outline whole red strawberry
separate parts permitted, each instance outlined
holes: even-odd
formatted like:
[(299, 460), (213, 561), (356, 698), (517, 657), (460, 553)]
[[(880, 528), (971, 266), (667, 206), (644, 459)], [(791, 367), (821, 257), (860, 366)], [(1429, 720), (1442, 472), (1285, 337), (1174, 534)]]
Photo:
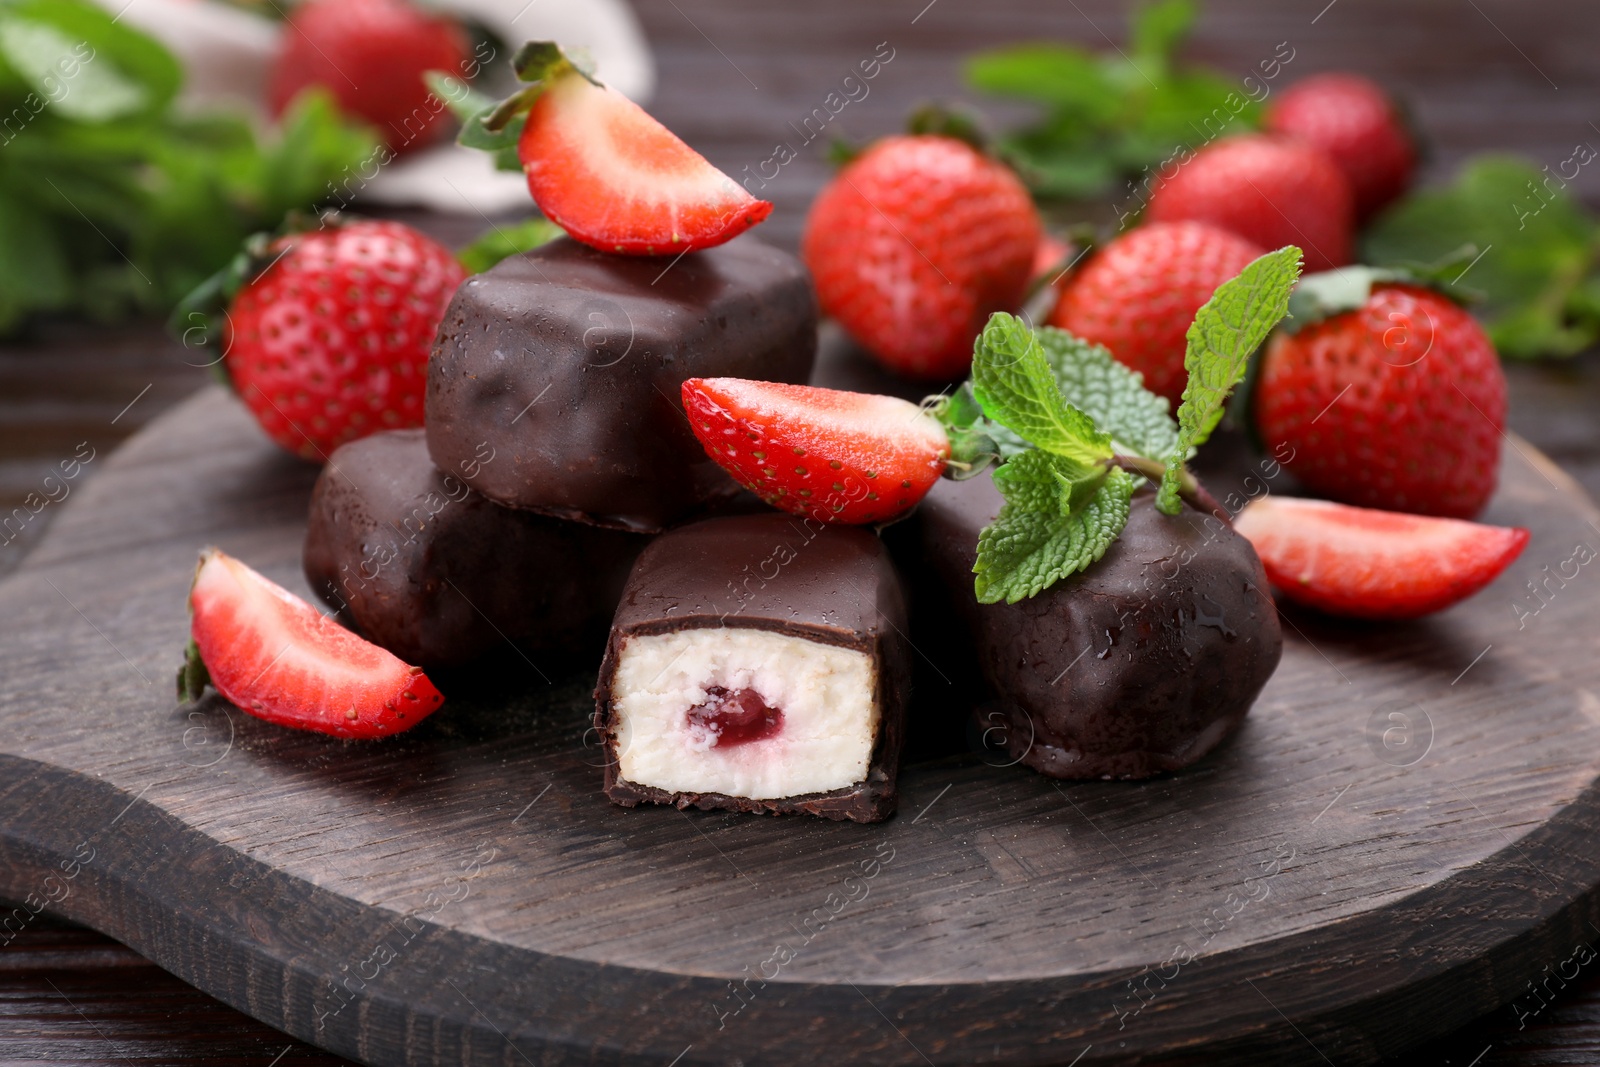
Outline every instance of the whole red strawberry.
[(328, 89), (345, 112), (370, 122), (396, 153), (423, 146), (435, 138), (447, 113), (443, 103), (431, 94), (421, 75), (433, 69), (461, 76), (468, 52), (465, 38), (456, 23), (427, 13), (403, 0), (309, 0), (291, 13), (267, 81), (270, 112), (277, 117), (300, 91), (312, 85)]
[(1370, 217), (1409, 188), (1416, 162), (1416, 152), (1411, 136), (1390, 98), (1371, 80), (1352, 74), (1329, 73), (1311, 77), (1290, 87), (1268, 107), (1264, 123), (1268, 130), (1303, 140), (1323, 150), (1344, 173), (1352, 188), (1358, 222)]
[(875, 144), (841, 171), (813, 203), (802, 240), (802, 254), (813, 275), (821, 307), (888, 368), (915, 379), (951, 379), (967, 373), (974, 341), (992, 312), (1017, 309), (1025, 295), (1043, 230), (1028, 191), (1006, 167), (963, 141), (938, 134), (893, 136)]
[(1433, 290), (1410, 284), (1379, 283), (1361, 306), (1274, 336), (1263, 359), (1254, 404), (1256, 426), (1263, 441), (1308, 488), (1323, 496), (1359, 506), (1469, 519), (1482, 510), (1495, 490), (1507, 399), (1505, 382), (1494, 347), (1480, 326), (1466, 311)]
[(1168, 398), (1176, 409), (1188, 379), (1185, 369), (1186, 333), (1198, 310), (1222, 283), (1232, 278), (1266, 250), (1234, 234), (1205, 223), (1188, 221), (1172, 223), (1153, 223), (1128, 232), (1091, 256), (1067, 281), (1049, 323), (1107, 348), (1121, 363), (1143, 374), (1145, 387)]
[(422, 426), (427, 363), (435, 334), (448, 303), (466, 272), (446, 248), (410, 227), (389, 221), (359, 221), (279, 238), (263, 251), (270, 265), (239, 289), (228, 308), (224, 333), (225, 365), (235, 390), (269, 436), (279, 445), (307, 459), (324, 460), (337, 446), (381, 429)]
[(1294, 140), (1254, 134), (1222, 139), (1203, 148), (1180, 166), (1175, 176), (1158, 184), (1147, 207), (1146, 222), (1205, 221), (1245, 238), (1268, 250), (1292, 244), (1303, 248), (1307, 271), (1322, 271), (1350, 262), (1353, 222), (1353, 202), (1349, 183), (1334, 162), (1316, 147)]

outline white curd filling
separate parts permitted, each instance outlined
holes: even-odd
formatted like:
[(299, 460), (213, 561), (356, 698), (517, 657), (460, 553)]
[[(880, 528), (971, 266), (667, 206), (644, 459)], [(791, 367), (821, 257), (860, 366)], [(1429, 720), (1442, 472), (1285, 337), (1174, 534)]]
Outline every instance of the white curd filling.
[[(625, 639), (612, 685), (620, 778), (670, 792), (716, 793), (755, 799), (772, 799), (844, 788), (865, 780), (878, 725), (875, 666), (867, 654), (798, 637), (747, 628), (700, 628)], [(691, 721), (690, 710), (706, 703), (713, 688), (755, 691), (767, 705), (782, 712), (782, 725), (775, 735), (739, 744), (718, 745), (715, 733)]]

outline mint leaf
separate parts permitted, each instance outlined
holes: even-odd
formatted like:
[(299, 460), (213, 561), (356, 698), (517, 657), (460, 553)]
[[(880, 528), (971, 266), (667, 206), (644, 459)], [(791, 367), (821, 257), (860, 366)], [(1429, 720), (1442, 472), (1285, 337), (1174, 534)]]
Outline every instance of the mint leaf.
[[(1138, 8), (1131, 17), (1129, 46), (1097, 52), (1066, 44), (1031, 44), (983, 52), (969, 59), (964, 70), (968, 86), (981, 92), (1037, 103), (1044, 112), (1038, 119), (999, 138), (998, 151), (1039, 197), (1086, 198), (1116, 192), (1125, 179), (1137, 180), (1144, 170), (1167, 162), (1182, 146), (1195, 147), (1223, 135), (1259, 127), (1261, 108), (1236, 78), (1202, 68), (1179, 65), (1176, 54), (1186, 40), (1196, 13), (1190, 0), (1166, 0)], [(1294, 55), (1266, 60), (1275, 72)]]
[(520, 222), (494, 226), (458, 252), (457, 258), (471, 274), (483, 273), (511, 255), (529, 251), (563, 235), (564, 231), (557, 225), (542, 217), (535, 216)]
[(1061, 467), (1061, 458), (1031, 450), (1014, 457), (994, 473), (994, 480), (1007, 501), (994, 522), (980, 533), (974, 590), (980, 603), (1015, 602), (1033, 596), (1063, 578), (1098, 561), (1126, 524), (1135, 481), (1122, 470), (1103, 468), (1098, 482), (1076, 479)]
[(1471, 160), (1448, 187), (1418, 191), (1381, 216), (1368, 230), (1363, 241), (1363, 260), (1384, 265), (1432, 261), (1468, 243), (1483, 254), (1458, 281), (1483, 292), (1485, 299), (1478, 312), (1501, 354), (1513, 358), (1574, 355), (1600, 341), (1600, 315), (1584, 292), (1596, 275), (1600, 233), (1594, 216), (1567, 192), (1564, 184), (1596, 156), (1593, 148), (1580, 144), (1572, 156), (1543, 170), (1513, 155), (1484, 155)]
[(1067, 401), (1086, 415), (1100, 428), (1110, 434), (1118, 451), (1130, 451), (1149, 457), (1166, 456), (1177, 444), (1177, 429), (1166, 399), (1150, 392), (1142, 385), (1142, 375), (1117, 361), (1105, 347), (1088, 342), (1065, 330), (1045, 326), (1036, 333), (1059, 389)]
[(1197, 12), (1193, 0), (1163, 0), (1137, 9), (1132, 17), (1131, 42), (1135, 57), (1159, 60), (1164, 63), (1184, 44), (1195, 21)]
[(1168, 455), (1157, 501), (1157, 509), (1172, 516), (1182, 510), (1179, 495), (1187, 456), (1208, 438), (1221, 418), (1225, 401), (1245, 374), (1251, 356), (1287, 311), (1290, 292), (1299, 276), (1302, 250), (1291, 245), (1257, 258), (1236, 277), (1222, 284), (1199, 310), (1186, 335), (1185, 368), (1189, 376), (1178, 412), (1178, 440)]
[[(1114, 451), (1161, 458), (1173, 449), (1178, 433), (1166, 400), (1144, 388), (1141, 375), (1115, 360), (1108, 350), (1055, 327), (1041, 327), (1034, 332), (1056, 384), (1066, 403), (1086, 415), (1100, 431), (1111, 434)], [(1034, 446), (1016, 432), (988, 418), (974, 396), (971, 383), (965, 383), (953, 395), (942, 398), (930, 411), (944, 426), (952, 441), (952, 460), (987, 463), (1026, 451)], [(958, 479), (976, 474), (975, 470), (952, 475)]]
[(972, 369), (973, 393), (987, 417), (1009, 429), (1035, 447), (1090, 468), (1112, 457), (1111, 435), (1100, 430), (1088, 416), (1065, 401), (1036, 334), (1017, 317), (1001, 312), (993, 314), (976, 344)]
[[(107, 60), (84, 63), (82, 57), (94, 55), (86, 46), (50, 24), (15, 17), (0, 23), (0, 53), (29, 83), (46, 100), (59, 95), (54, 104), (62, 116), (84, 122), (103, 122), (143, 110), (150, 100), (145, 87), (125, 76)], [(72, 83), (64, 82), (61, 71), (72, 68), (75, 72)]]

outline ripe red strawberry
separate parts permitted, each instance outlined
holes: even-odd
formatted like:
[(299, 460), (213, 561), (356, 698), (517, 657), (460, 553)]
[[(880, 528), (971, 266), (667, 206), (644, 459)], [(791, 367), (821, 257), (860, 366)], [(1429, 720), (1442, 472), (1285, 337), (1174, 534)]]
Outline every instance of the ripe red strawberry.
[(603, 251), (642, 255), (672, 255), (722, 244), (767, 218), (773, 204), (758, 200), (628, 98), (580, 73), (552, 45), (533, 62), (526, 62), (531, 44), (518, 59), (519, 78), (543, 82), (532, 102), (517, 147), (533, 197), (543, 213), (577, 239)]
[(434, 69), (461, 76), (467, 56), (466, 39), (456, 23), (428, 13), (403, 0), (311, 0), (293, 9), (268, 77), (268, 99), (271, 112), (277, 117), (300, 91), (312, 85), (328, 89), (345, 112), (369, 121), (396, 154), (425, 145), (437, 136), (447, 112), (443, 102), (432, 97), (422, 75)]
[(1410, 619), (1438, 611), (1479, 592), (1521, 554), (1529, 539), (1529, 530), (1345, 506), (1324, 501), (1267, 496), (1250, 504), (1235, 518), (1235, 530), (1250, 541), (1261, 558), (1270, 582), (1290, 599), (1333, 614), (1368, 619)]
[(1292, 244), (1303, 248), (1307, 271), (1323, 271), (1350, 262), (1354, 203), (1348, 181), (1332, 160), (1319, 150), (1302, 142), (1263, 135), (1242, 135), (1208, 144), (1180, 166), (1176, 174), (1157, 186), (1147, 207), (1146, 222), (1194, 220), (1212, 223), (1269, 250)]
[(179, 699), (196, 700), (207, 681), (243, 711), (275, 724), (348, 738), (373, 738), (391, 735), (413, 727), (442, 705), (442, 696), (420, 668), (409, 666), (385, 650), (358, 637), (241, 562), (211, 547), (202, 552), (190, 594), (192, 642), (185, 667), (179, 672)]
[(1041, 224), (1028, 192), (1006, 167), (962, 141), (936, 134), (887, 137), (845, 167), (814, 201), (802, 240), (802, 255), (813, 274), (820, 305), (885, 366), (908, 377), (939, 380), (960, 377), (969, 369), (974, 340), (993, 311), (1015, 311), (1024, 298), (1040, 243)]
[(815, 387), (727, 378), (691, 379), (682, 384), (682, 398), (690, 425), (703, 447), (737, 482), (777, 508), (824, 522), (863, 524), (888, 520), (917, 504), (943, 473), (950, 448), (944, 430), (915, 404), (896, 398)]
[(1143, 374), (1145, 386), (1178, 406), (1188, 377), (1185, 370), (1186, 334), (1196, 313), (1222, 283), (1232, 278), (1266, 250), (1232, 233), (1201, 222), (1152, 223), (1126, 233), (1092, 255), (1067, 281), (1049, 323), (1107, 348), (1123, 364)]
[(1265, 125), (1268, 130), (1305, 141), (1323, 150), (1345, 175), (1353, 190), (1357, 220), (1366, 220), (1409, 188), (1416, 162), (1416, 152), (1411, 135), (1389, 97), (1372, 81), (1353, 74), (1327, 73), (1308, 78), (1287, 89), (1266, 110)]
[(225, 333), (226, 369), (239, 396), (274, 442), (306, 459), (325, 460), (339, 445), (381, 429), (422, 426), (427, 363), (435, 334), (450, 299), (466, 272), (447, 249), (415, 230), (396, 222), (360, 221), (278, 238), (261, 253), (271, 265), (241, 287), (228, 308)]
[(1042, 280), (1047, 282), (1055, 280), (1068, 264), (1071, 248), (1067, 243), (1048, 233), (1043, 233), (1036, 248), (1031, 273), (1031, 279), (1036, 282)]
[(1422, 514), (1472, 518), (1487, 504), (1496, 484), (1507, 398), (1505, 381), (1493, 346), (1478, 323), (1463, 309), (1434, 291), (1413, 284), (1376, 284), (1362, 306), (1306, 325), (1293, 334), (1279, 333), (1269, 342), (1260, 371), (1253, 408), (1258, 432), (1270, 450), (1292, 449), (1285, 464), (1313, 492), (1351, 504)]

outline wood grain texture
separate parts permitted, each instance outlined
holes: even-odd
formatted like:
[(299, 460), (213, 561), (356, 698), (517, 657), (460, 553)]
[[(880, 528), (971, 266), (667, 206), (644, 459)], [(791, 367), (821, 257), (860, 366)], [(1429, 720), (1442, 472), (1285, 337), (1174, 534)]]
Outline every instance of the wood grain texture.
[[(1239, 737), (1189, 774), (1140, 784), (1062, 784), (961, 754), (908, 769), (901, 816), (879, 828), (610, 807), (598, 793), (600, 750), (585, 744), (591, 669), (529, 671), (516, 697), (463, 701), (393, 743), (361, 747), (285, 732), (247, 718), (217, 699), (176, 708), (168, 683), (186, 628), (183, 591), (196, 548), (215, 541), (294, 589), (311, 468), (273, 451), (233, 401), (208, 390), (133, 439), (63, 512), (41, 547), (0, 589), (0, 612), (15, 625), (0, 655), (8, 690), (0, 700), (0, 896), (39, 901), (111, 934), (198, 987), (293, 1035), (367, 1063), (628, 1062), (923, 1063), (1094, 1063), (1183, 1054), (1248, 1062), (1372, 1062), (1510, 1000), (1530, 977), (1593, 936), (1600, 665), (1586, 568), (1518, 630), (1520, 585), (1597, 540), (1596, 517), (1561, 473), (1521, 445), (1507, 451), (1509, 484), (1488, 518), (1524, 518), (1536, 531), (1527, 556), (1481, 597), (1429, 622), (1373, 630), (1290, 615), (1285, 660)], [(1410, 739), (1382, 737), (1389, 709), (1410, 716)]]

